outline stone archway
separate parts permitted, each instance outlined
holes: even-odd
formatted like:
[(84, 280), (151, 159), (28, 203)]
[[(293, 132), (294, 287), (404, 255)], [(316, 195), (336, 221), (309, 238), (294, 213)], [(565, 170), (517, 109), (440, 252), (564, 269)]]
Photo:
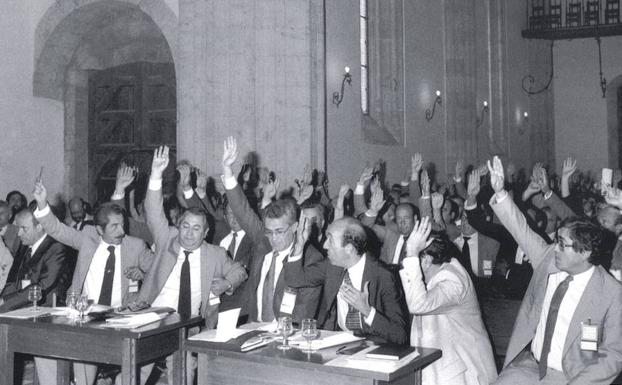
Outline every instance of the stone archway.
[(33, 96), (63, 101), (64, 107), (64, 183), (66, 196), (76, 195), (93, 197), (92, 187), (89, 183), (88, 146), (88, 78), (92, 72), (136, 62), (165, 63), (174, 64), (178, 29), (178, 21), (176, 13), (168, 7), (164, 0), (58, 0), (46, 12), (38, 24), (35, 33), (35, 66), (33, 78)]

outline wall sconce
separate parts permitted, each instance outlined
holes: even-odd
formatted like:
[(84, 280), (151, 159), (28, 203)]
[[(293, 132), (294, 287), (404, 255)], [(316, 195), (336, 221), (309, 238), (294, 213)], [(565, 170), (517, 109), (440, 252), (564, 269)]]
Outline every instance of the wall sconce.
[(483, 123), (485, 115), (489, 110), (488, 103), (487, 101), (483, 101), (483, 107), (480, 115), (482, 116), (480, 117), (478, 117), (476, 121), (476, 127), (480, 127)]
[(526, 110), (523, 114), (524, 120), (527, 121), (529, 120), (529, 115), (527, 111)]
[(523, 135), (527, 127), (525, 126), (528, 124), (529, 120), (529, 114), (526, 110), (524, 113), (523, 111), (523, 124), (520, 125), (518, 131), (519, 135)]
[(332, 101), (338, 108), (342, 101), (343, 101), (345, 85), (346, 81), (351, 86), (352, 76), (350, 73), (350, 68), (351, 67), (347, 66), (344, 69), (345, 73), (344, 73), (342, 82), (340, 90), (340, 92), (335, 91), (334, 93), (333, 91), (333, 99)]
[(442, 104), (442, 101), (440, 89), (436, 91), (436, 96), (432, 109), (426, 109), (425, 114), (426, 120), (429, 121), (433, 119), (435, 112), (436, 106)]

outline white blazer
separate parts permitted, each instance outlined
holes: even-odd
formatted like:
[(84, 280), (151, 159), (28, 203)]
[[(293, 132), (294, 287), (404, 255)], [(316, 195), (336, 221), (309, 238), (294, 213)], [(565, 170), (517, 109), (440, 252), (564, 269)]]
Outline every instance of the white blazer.
[(442, 358), (422, 370), (422, 383), (433, 385), (487, 385), (496, 380), (497, 373), (490, 341), (482, 320), (479, 306), (473, 285), (466, 271), (456, 259), (442, 265), (440, 271), (425, 284), (418, 257), (410, 257), (403, 260), (404, 267), (400, 272), (406, 299), (410, 313), (414, 315), (411, 331), (411, 346), (420, 346), (442, 349)]

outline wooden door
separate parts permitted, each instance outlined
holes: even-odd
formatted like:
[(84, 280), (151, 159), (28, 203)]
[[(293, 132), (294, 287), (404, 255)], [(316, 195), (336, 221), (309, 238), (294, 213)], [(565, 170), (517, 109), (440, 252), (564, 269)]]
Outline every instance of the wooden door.
[[(121, 161), (139, 167), (139, 180), (141, 185), (148, 178), (153, 150), (160, 145), (168, 145), (171, 149), (172, 158), (165, 176), (169, 181), (174, 173), (176, 142), (176, 88), (174, 67), (173, 63), (148, 63), (140, 62), (94, 72), (89, 75), (89, 152), (88, 160), (89, 168), (89, 201), (94, 202), (107, 202), (114, 190), (116, 171)], [(168, 183), (165, 188), (170, 191), (173, 187)]]

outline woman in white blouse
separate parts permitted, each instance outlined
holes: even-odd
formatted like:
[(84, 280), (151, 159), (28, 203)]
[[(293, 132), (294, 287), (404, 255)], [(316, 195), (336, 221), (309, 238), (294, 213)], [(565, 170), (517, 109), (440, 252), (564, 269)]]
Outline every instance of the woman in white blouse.
[(442, 349), (442, 358), (422, 370), (423, 384), (440, 385), (479, 385), (492, 383), (498, 377), (490, 342), (481, 317), (480, 310), (473, 284), (468, 274), (457, 259), (459, 251), (446, 235), (435, 236), (429, 239), (431, 226), (427, 217), (415, 226), (408, 240), (407, 251), (400, 274), (409, 310), (414, 316), (411, 328), (411, 345)]

